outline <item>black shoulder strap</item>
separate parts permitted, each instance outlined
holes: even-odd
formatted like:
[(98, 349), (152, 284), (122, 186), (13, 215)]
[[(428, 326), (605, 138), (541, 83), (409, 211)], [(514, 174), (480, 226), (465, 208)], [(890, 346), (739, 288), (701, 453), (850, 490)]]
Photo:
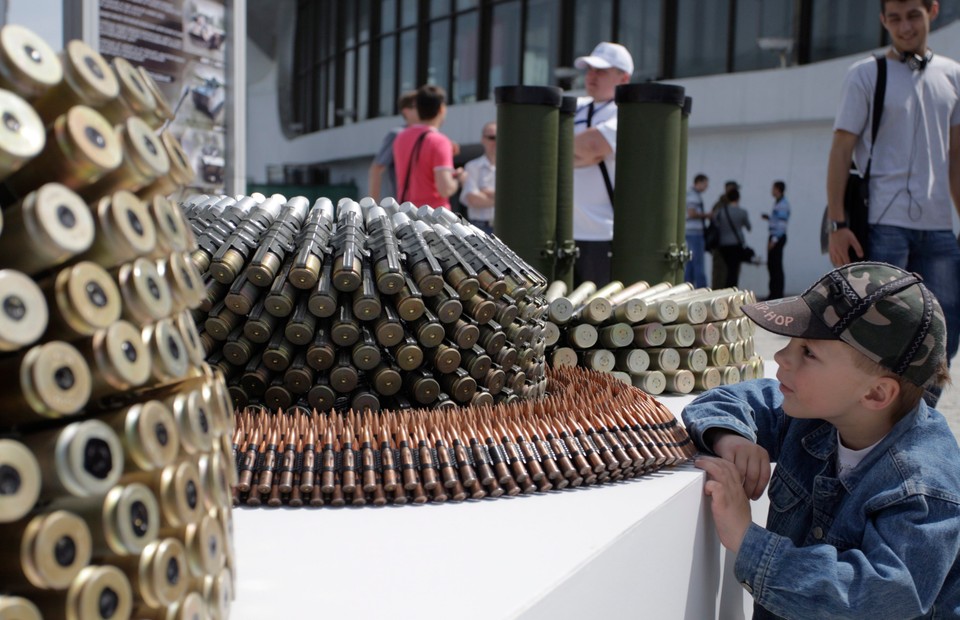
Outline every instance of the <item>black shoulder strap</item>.
[[(614, 189), (610, 177), (609, 172), (605, 164), (605, 161), (600, 161), (598, 165), (601, 172), (608, 197), (612, 207), (614, 200)], [(594, 111), (594, 103), (591, 101), (588, 108), (588, 112), (586, 124), (588, 128), (592, 126), (592, 118)]]
[(738, 228), (733, 224), (732, 219), (729, 214), (729, 205), (724, 205), (722, 208), (726, 217), (727, 221), (735, 236), (740, 246), (744, 246), (744, 241), (740, 234)]
[(405, 178), (403, 190), (399, 198), (399, 203), (401, 204), (405, 201), (405, 197), (409, 188), (409, 186), (411, 171), (418, 159), (422, 144), (426, 136), (429, 132), (429, 130), (424, 132), (420, 135), (415, 143), (411, 157), (405, 174)]
[(868, 181), (872, 163), (872, 155), (876, 140), (884, 108), (886, 84), (887, 78), (887, 64), (885, 54), (876, 54), (875, 59), (877, 66), (877, 78), (874, 93), (872, 107), (873, 112), (872, 116), (871, 139), (870, 154), (863, 178)]

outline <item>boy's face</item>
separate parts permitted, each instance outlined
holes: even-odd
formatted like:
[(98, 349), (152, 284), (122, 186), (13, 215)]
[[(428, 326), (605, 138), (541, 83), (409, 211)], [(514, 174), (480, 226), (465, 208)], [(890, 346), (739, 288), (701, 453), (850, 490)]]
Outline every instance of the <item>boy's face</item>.
[(805, 419), (821, 419), (834, 422), (840, 421), (855, 408), (861, 397), (875, 381), (876, 377), (856, 367), (854, 363), (854, 356), (860, 354), (842, 341), (791, 338), (787, 346), (776, 353), (774, 358), (779, 366), (777, 375), (784, 398), (783, 411), (791, 417)]

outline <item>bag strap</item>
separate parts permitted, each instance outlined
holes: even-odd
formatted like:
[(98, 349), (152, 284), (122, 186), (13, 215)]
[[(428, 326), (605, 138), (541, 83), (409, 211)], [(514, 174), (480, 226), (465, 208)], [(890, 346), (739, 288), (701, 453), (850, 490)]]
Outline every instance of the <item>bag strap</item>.
[(872, 162), (872, 157), (884, 107), (887, 76), (887, 66), (885, 54), (878, 54), (874, 56), (877, 66), (877, 78), (875, 86), (872, 107), (871, 145), (868, 160), (863, 177), (864, 181), (869, 181)]
[(743, 247), (744, 245), (744, 241), (739, 232), (738, 228), (733, 225), (732, 219), (729, 214), (729, 205), (724, 205), (722, 208), (728, 222), (740, 246)]
[(411, 171), (415, 164), (417, 163), (422, 145), (423, 142), (430, 130), (428, 129), (419, 136), (414, 145), (412, 155), (406, 171), (404, 184), (399, 201), (400, 205), (404, 202), (409, 186)]
[[(600, 161), (598, 164), (601, 172), (608, 197), (612, 207), (614, 200), (614, 190), (609, 173), (604, 161)], [(594, 103), (592, 100), (588, 107), (587, 121), (586, 122), (587, 127), (592, 127), (592, 119), (594, 112)]]

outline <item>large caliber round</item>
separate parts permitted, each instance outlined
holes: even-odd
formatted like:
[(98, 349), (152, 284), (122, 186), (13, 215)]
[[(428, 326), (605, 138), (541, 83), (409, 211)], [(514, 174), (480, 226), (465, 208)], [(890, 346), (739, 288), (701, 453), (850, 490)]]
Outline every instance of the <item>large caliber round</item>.
[(9, 24), (0, 29), (0, 87), (16, 92), (26, 99), (33, 100), (61, 81), (63, 74), (61, 63), (53, 49), (38, 35), (25, 27), (14, 24)]
[(40, 153), (45, 143), (45, 131), (41, 119), (29, 104), (14, 93), (0, 89), (0, 179), (4, 178), (21, 167), (26, 161)]
[(117, 97), (119, 93), (119, 85), (113, 71), (102, 55), (81, 40), (71, 40), (60, 55), (63, 72), (63, 80), (32, 103), (46, 123), (51, 123), (58, 116), (74, 105), (84, 105), (96, 108)]

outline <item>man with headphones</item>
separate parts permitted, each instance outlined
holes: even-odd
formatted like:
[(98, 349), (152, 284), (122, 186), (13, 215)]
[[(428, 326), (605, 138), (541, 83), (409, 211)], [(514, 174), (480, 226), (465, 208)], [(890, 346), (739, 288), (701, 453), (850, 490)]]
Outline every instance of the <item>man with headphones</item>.
[[(960, 63), (935, 54), (927, 45), (931, 22), (939, 15), (938, 0), (881, 0), (880, 19), (892, 42), (889, 51), (879, 60), (873, 57), (856, 62), (849, 70), (844, 81), (827, 171), (828, 220), (830, 225), (829, 256), (835, 267), (847, 263), (849, 248), (862, 258), (889, 263), (921, 275), (942, 306), (947, 321), (947, 361), (957, 353), (960, 330), (960, 248), (953, 227), (951, 204), (960, 214)], [(863, 248), (849, 228), (844, 215), (844, 198), (851, 160), (861, 172), (869, 167), (868, 248)], [(874, 94), (882, 104), (880, 122), (872, 145)], [(885, 89), (881, 68), (885, 61)]]

